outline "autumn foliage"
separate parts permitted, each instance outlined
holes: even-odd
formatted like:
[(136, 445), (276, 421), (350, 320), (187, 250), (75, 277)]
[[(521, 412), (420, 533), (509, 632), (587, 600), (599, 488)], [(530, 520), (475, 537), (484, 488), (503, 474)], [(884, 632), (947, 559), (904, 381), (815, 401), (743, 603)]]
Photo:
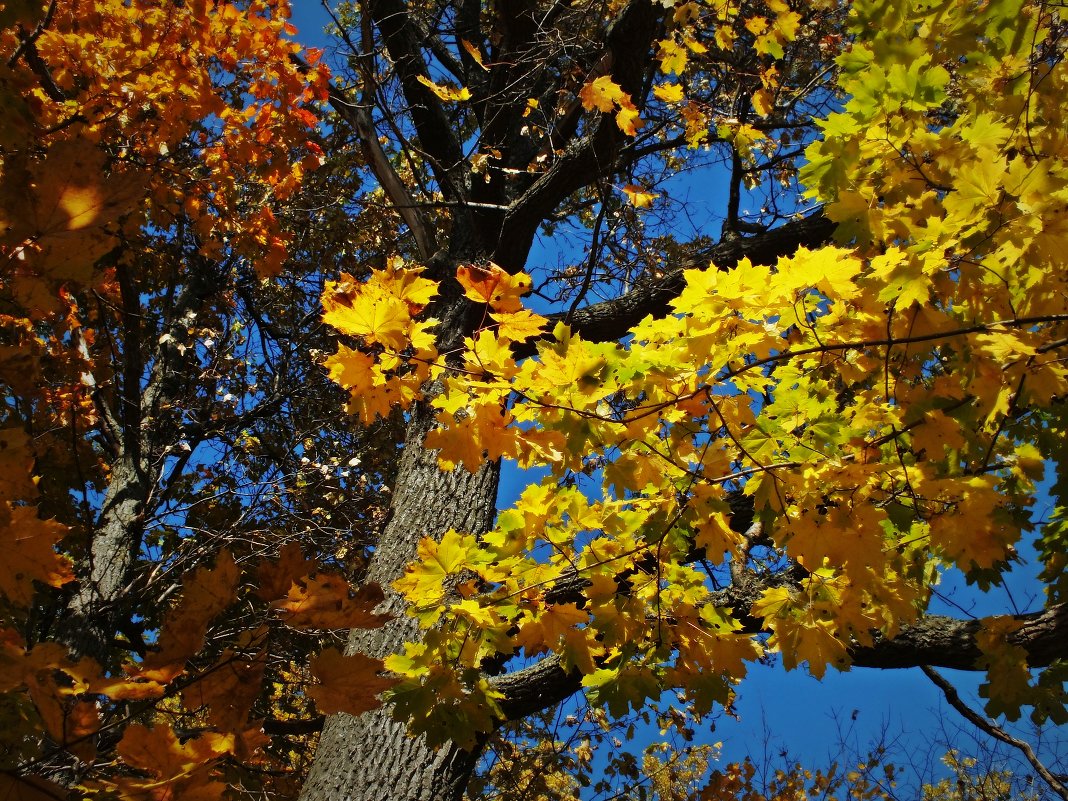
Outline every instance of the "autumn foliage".
[[(360, 195), (370, 209), (384, 191), (399, 211), (364, 211), (365, 240), (322, 244), (295, 208), (348, 204), (349, 184), (330, 197), (322, 120), (339, 127), (349, 109), (317, 53), (296, 45), (286, 0), (151, 2), (147, 0), (10, 0), (0, 6), (0, 382), (5, 388), (0, 445), (0, 796), (215, 800), (239, 791), (295, 799), (308, 761), (282, 736), (288, 723), (318, 720), (300, 733), (307, 749), (324, 717), (389, 707), (425, 743), (476, 753), (502, 724), (530, 713), (510, 692), (508, 662), (551, 668), (562, 697), (581, 689), (603, 716), (627, 717), (672, 691), (694, 719), (729, 705), (749, 666), (772, 655), (813, 675), (886, 664), (881, 648), (925, 625), (939, 577), (953, 570), (983, 591), (997, 585), (1027, 543), (1037, 483), (1050, 472), (1057, 508), (1036, 539), (1050, 620), (1063, 619), (1066, 534), (1064, 460), (1068, 325), (1068, 92), (1061, 11), (1043, 3), (720, 3), (662, 3), (642, 95), (606, 57), (569, 76), (551, 111), (534, 95), (512, 111), (545, 140), (518, 169), (534, 189), (552, 161), (569, 157), (550, 132), (553, 115), (613, 152), (688, 153), (724, 146), (739, 174), (762, 158), (799, 164), (804, 195), (775, 223), (787, 231), (806, 203), (833, 224), (835, 238), (726, 264), (668, 254), (640, 280), (612, 273), (602, 290), (651, 298), (644, 313), (607, 334), (590, 324), (579, 301), (553, 305), (518, 261), (441, 256), (432, 239), (450, 235), (450, 166), (425, 157), (442, 193), (431, 225), (388, 179), (416, 187), (415, 168), (364, 133), (360, 155), (384, 188)], [(108, 491), (155, 459), (148, 496), (186, 467), (183, 433), (153, 455), (141, 453), (134, 433), (159, 427), (193, 428), (178, 400), (129, 409), (170, 380), (163, 364), (185, 364), (190, 400), (217, 390), (226, 366), (194, 364), (196, 312), (142, 340), (139, 316), (161, 315), (184, 295), (220, 293), (222, 311), (247, 303), (250, 287), (295, 306), (299, 288), (322, 305), (293, 326), (326, 326), (332, 346), (317, 368), (339, 386), (361, 431), (428, 420), (422, 447), (446, 474), (497, 470), (501, 459), (542, 473), (485, 531), (412, 532), (414, 560), (381, 586), (363, 579), (366, 560), (386, 558), (364, 541), (314, 554), (266, 524), (269, 553), (233, 540), (187, 537), (163, 537), (142, 577), (113, 582), (77, 506), (99, 507), (102, 521), (125, 501)], [(980, 620), (968, 633), (989, 716), (1066, 723), (1063, 651), (1032, 648), (1031, 618), (1006, 614)], [(475, 89), (423, 73), (400, 76), (420, 137), (444, 108), (469, 140), (465, 105), (489, 102)], [(800, 52), (813, 74), (835, 76), (805, 101), (824, 110), (814, 133), (792, 140), (784, 120), (803, 100), (787, 62)], [(708, 772), (707, 758), (688, 780), (702, 799), (755, 797), (750, 764)], [(335, 632), (386, 627), (404, 616), (418, 635), (382, 659), (334, 641)], [(750, 82), (728, 110), (700, 94), (721, 55), (736, 54)], [(644, 179), (625, 176), (598, 192), (618, 195), (619, 217), (651, 214), (667, 193)], [(114, 610), (158, 574), (174, 571), (173, 586), (124, 616), (151, 622), (136, 648)], [(384, 529), (389, 488), (368, 473), (337, 490), (366, 493), (368, 529)], [(448, 51), (474, 75), (499, 69), (491, 48), (458, 36)], [(786, 772), (775, 798), (842, 786), (842, 779)], [(463, 155), (470, 181), (494, 182), (500, 149)], [(227, 448), (268, 449), (243, 421), (219, 436)], [(724, 242), (776, 234), (739, 225), (736, 183)], [(377, 231), (403, 225), (418, 244), (393, 247)], [(104, 636), (63, 626), (63, 618), (99, 622)], [(856, 797), (877, 797), (878, 784), (850, 778)], [(280, 450), (314, 453), (314, 432)], [(128, 562), (150, 547), (147, 536), (126, 547)], [(221, 268), (251, 266), (231, 288)], [(100, 396), (121, 383), (111, 417)], [(279, 355), (268, 346), (232, 369)], [(337, 261), (307, 267), (321, 247)], [(253, 500), (218, 507), (235, 518)], [(400, 452), (383, 439), (382, 460)]]

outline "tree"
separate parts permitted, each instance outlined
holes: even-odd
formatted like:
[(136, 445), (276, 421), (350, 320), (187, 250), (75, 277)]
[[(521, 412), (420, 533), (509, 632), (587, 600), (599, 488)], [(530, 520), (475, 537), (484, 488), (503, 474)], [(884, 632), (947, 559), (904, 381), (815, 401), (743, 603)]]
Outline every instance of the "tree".
[[(24, 721), (4, 781), (30, 788), (43, 731), (60, 781), (126, 797), (218, 797), (245, 765), (266, 765), (252, 791), (294, 795), (266, 776), (291, 764), (257, 730), (286, 734), (279, 708), (328, 714), (301, 798), (459, 798), (493, 730), (548, 709), (581, 690), (614, 716), (675, 690), (694, 716), (728, 703), (749, 662), (776, 651), (788, 669), (943, 667), (987, 671), (988, 714), (1064, 722), (1065, 518), (1062, 504), (1037, 538), (1047, 596), (1044, 610), (961, 620), (929, 612), (940, 574), (953, 570), (988, 591), (1015, 562), (1036, 480), (1049, 468), (1064, 498), (1065, 351), (1063, 21), (1044, 3), (943, 4), (833, 3), (427, 3), (375, 0), (339, 6), (335, 20), (346, 67), (335, 81), (285, 37), (285, 3), (66, 4), (5, 4), (3, 88), (15, 111), (3, 147), (5, 282), (5, 532), (31, 557), (3, 577), (5, 717)], [(723, 213), (685, 233), (677, 174), (701, 170), (722, 182)], [(298, 403), (297, 385), (321, 381), (309, 351), (335, 347), (314, 306), (319, 291), (337, 349), (324, 363), (363, 429), (330, 411), (344, 402), (323, 385)], [(548, 471), (510, 509), (496, 510), (502, 458)], [(540, 268), (534, 242), (547, 229), (581, 243), (559, 270)], [(354, 628), (344, 655), (329, 647), (303, 665), (328, 630)], [(334, 110), (328, 134), (310, 134), (317, 98)], [(294, 520), (304, 547), (279, 548)], [(94, 767), (92, 744), (119, 758)], [(383, 689), (390, 704), (358, 716)], [(376, 180), (366, 191), (352, 173), (365, 168)]]
[[(3, 486), (0, 531), (7, 554), (2, 583), (0, 685), (5, 730), (2, 768), (135, 795), (158, 785), (170, 792), (216, 794), (227, 786), (212, 776), (224, 756), (258, 766), (249, 781), (269, 784), (271, 751), (286, 763), (284, 740), (265, 744), (249, 716), (274, 732), (307, 706), (308, 648), (320, 648), (324, 626), (308, 624), (308, 609), (317, 598), (336, 625), (373, 624), (374, 590), (355, 595), (349, 583), (382, 521), (382, 485), (392, 477), (393, 423), (358, 428), (337, 412), (344, 396), (330, 386), (313, 353), (332, 341), (318, 321), (324, 260), (341, 257), (349, 240), (337, 234), (337, 215), (319, 214), (315, 231), (293, 193), (303, 184), (302, 203), (347, 185), (353, 180), (324, 157), (312, 110), (325, 95), (325, 75), (290, 61), (299, 48), (286, 38), (288, 9), (275, 3), (165, 5), (152, 3), (8, 4), (3, 10), (5, 124), (0, 209), (4, 267), (2, 279)], [(98, 754), (121, 754), (122, 771), (100, 770)], [(154, 723), (148, 753), (138, 744), (146, 729), (130, 723)], [(328, 255), (316, 233), (332, 235)], [(208, 626), (228, 606), (227, 620)]]

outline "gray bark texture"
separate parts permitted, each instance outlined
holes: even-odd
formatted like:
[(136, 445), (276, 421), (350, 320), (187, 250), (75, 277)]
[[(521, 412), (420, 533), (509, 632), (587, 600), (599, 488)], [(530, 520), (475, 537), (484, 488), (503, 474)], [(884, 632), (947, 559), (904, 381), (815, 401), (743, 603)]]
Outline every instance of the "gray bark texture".
[[(432, 418), (429, 410), (417, 411), (408, 428), (408, 440), (393, 491), (391, 517), (369, 565), (368, 580), (381, 584), (386, 597), (379, 609), (395, 616), (383, 629), (352, 631), (346, 650), (382, 658), (399, 650), (404, 643), (420, 639), (418, 623), (404, 613), (404, 601), (391, 587), (415, 555), (418, 542), (424, 537), (440, 538), (449, 529), (482, 534), (493, 525), (500, 465), (488, 462), (474, 475), (462, 467), (447, 473), (438, 469), (436, 455), (420, 446)], [(422, 738), (410, 737), (404, 723), (393, 720), (388, 706), (357, 717), (341, 714), (328, 718), (321, 736), (315, 762), (301, 795), (301, 801), (451, 801), (462, 796), (478, 756), (451, 745), (434, 750)]]
[(103, 505), (100, 521), (94, 534), (86, 563), (79, 566), (80, 584), (68, 607), (68, 614), (62, 622), (62, 638), (69, 646), (74, 657), (91, 656), (103, 664), (107, 663), (116, 621), (115, 605), (128, 581), (136, 550), (141, 541), (143, 529), (144, 502), (147, 492), (145, 472), (130, 458), (123, 458), (114, 468)]

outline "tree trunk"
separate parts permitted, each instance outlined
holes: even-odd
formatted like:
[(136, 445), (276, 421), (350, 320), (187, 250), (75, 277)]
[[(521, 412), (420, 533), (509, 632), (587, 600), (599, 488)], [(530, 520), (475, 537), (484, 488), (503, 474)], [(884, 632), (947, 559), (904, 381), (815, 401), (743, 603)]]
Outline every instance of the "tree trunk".
[[(390, 587), (414, 557), (418, 543), (425, 536), (439, 538), (450, 529), (479, 534), (488, 530), (494, 522), (500, 463), (485, 464), (475, 475), (460, 467), (446, 474), (437, 468), (436, 455), (420, 445), (432, 422), (433, 409), (422, 407), (413, 414), (393, 493), (391, 516), (369, 565), (368, 580), (380, 583), (386, 595), (382, 608), (396, 617), (383, 628), (374, 630), (353, 630), (346, 650), (383, 658), (399, 650), (404, 643), (421, 639), (418, 623), (404, 613), (404, 600)], [(312, 771), (299, 798), (303, 801), (452, 801), (461, 798), (479, 755), (451, 745), (432, 750), (423, 739), (409, 736), (405, 723), (394, 721), (388, 706), (358, 717), (342, 714), (331, 716), (324, 726)]]
[(136, 550), (141, 543), (144, 520), (144, 503), (147, 493), (145, 472), (137, 465), (134, 457), (124, 454), (115, 466), (108, 487), (98, 527), (94, 533), (86, 563), (79, 566), (80, 586), (67, 608), (67, 614), (61, 625), (61, 638), (69, 647), (73, 657), (91, 656), (106, 665), (114, 656), (111, 647), (116, 628), (118, 611), (116, 604), (129, 577)]

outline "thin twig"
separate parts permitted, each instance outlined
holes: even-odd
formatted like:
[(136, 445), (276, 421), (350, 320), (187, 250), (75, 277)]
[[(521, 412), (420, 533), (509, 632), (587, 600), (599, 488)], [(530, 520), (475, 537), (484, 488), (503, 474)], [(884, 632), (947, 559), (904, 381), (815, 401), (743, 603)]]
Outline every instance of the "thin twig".
[(1060, 798), (1068, 801), (1068, 787), (1054, 775), (1049, 770), (1038, 758), (1030, 744), (1011, 735), (991, 720), (981, 715), (963, 702), (954, 686), (931, 667), (922, 664), (921, 670), (942, 692), (947, 701), (959, 714), (988, 735), (1021, 751), (1027, 760), (1039, 775)]

